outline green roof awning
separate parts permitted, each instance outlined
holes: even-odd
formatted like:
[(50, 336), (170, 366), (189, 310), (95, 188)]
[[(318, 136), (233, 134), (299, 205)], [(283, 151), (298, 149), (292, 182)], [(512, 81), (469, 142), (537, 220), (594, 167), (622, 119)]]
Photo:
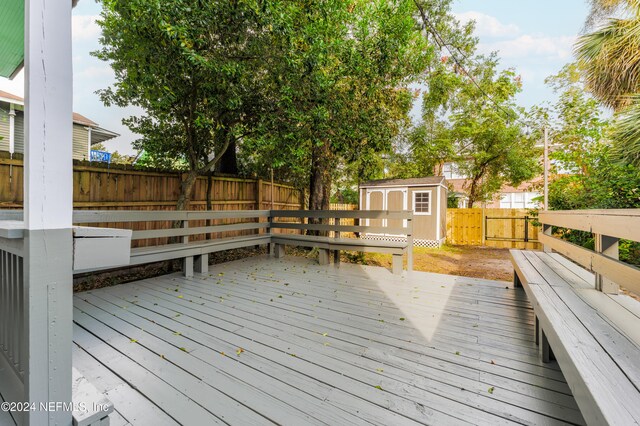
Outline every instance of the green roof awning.
[(22, 68), (24, 60), (24, 12), (25, 4), (24, 0), (3, 0), (0, 9), (0, 76), (4, 77), (13, 78)]

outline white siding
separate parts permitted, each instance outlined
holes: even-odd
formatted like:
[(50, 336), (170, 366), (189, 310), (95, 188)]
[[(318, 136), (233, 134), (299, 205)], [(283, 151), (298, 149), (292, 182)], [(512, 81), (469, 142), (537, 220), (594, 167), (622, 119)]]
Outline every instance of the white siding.
[(9, 103), (0, 102), (0, 151), (9, 151)]
[(15, 153), (24, 153), (24, 111), (16, 111), (15, 122)]
[(73, 128), (73, 159), (82, 160), (88, 160), (87, 156), (88, 148), (88, 131), (84, 126), (74, 123)]

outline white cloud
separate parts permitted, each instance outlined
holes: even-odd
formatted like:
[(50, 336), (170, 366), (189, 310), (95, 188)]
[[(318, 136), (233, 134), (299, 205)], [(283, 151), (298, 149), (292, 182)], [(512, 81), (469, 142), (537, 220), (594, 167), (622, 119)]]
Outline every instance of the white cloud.
[(479, 49), (486, 53), (494, 51), (499, 51), (500, 58), (526, 58), (534, 56), (544, 58), (552, 58), (564, 60), (568, 59), (572, 53), (572, 47), (575, 41), (575, 36), (561, 36), (557, 37), (543, 36), (538, 36), (525, 34), (513, 39), (489, 43), (480, 43)]
[(72, 35), (74, 41), (87, 40), (97, 40), (100, 34), (101, 30), (96, 21), (98, 19), (98, 15), (74, 15), (72, 18)]
[(485, 36), (492, 37), (505, 37), (517, 35), (520, 31), (519, 27), (514, 24), (503, 24), (495, 17), (476, 11), (466, 11), (468, 12), (458, 13), (454, 16), (462, 23), (466, 23), (472, 20), (476, 22), (475, 33), (476, 35), (481, 37)]

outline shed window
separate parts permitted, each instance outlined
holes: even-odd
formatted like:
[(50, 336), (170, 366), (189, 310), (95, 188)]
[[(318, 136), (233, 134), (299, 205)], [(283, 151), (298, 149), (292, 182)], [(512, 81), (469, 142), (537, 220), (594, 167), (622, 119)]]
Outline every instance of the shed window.
[(425, 192), (413, 192), (414, 202), (414, 213), (419, 214), (431, 214), (431, 206), (430, 199), (431, 191)]

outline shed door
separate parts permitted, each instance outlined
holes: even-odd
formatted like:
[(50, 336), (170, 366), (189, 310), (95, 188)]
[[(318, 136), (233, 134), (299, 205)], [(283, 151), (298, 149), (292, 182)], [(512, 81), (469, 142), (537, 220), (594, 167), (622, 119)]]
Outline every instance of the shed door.
[[(392, 189), (381, 189), (367, 190), (366, 195), (366, 210), (383, 210), (400, 211), (408, 209), (408, 188), (394, 188)], [(366, 226), (387, 227), (386, 226), (399, 228), (407, 225), (406, 220), (394, 219), (396, 220), (378, 219), (366, 219)]]
[[(394, 190), (387, 190), (386, 198), (387, 200), (386, 210), (393, 211), (401, 211), (405, 209), (406, 191), (393, 189)], [(402, 228), (404, 225), (402, 219), (388, 219), (386, 226), (390, 228)], [(398, 232), (393, 232), (393, 234), (401, 234)]]
[[(375, 191), (367, 192), (368, 200), (367, 206), (367, 210), (384, 210), (385, 208), (384, 190), (379, 191)], [(368, 219), (368, 226), (372, 226), (379, 227), (383, 226), (382, 219)]]

